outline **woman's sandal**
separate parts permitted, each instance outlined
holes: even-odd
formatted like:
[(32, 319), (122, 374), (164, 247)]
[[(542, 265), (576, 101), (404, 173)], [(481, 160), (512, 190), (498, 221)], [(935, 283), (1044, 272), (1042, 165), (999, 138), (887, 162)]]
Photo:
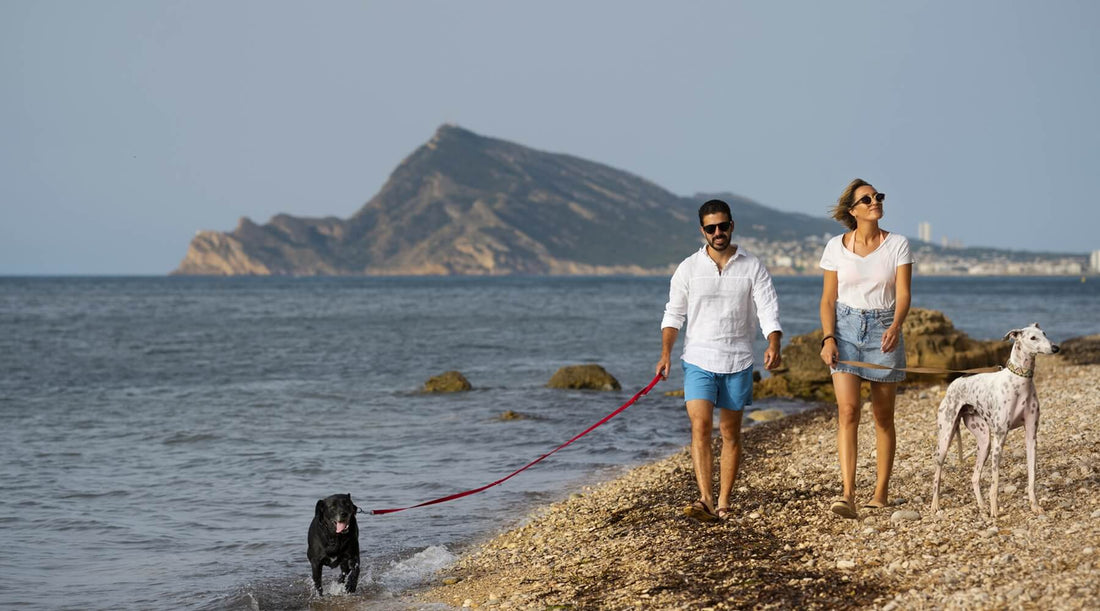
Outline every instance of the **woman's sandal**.
[(729, 507), (719, 507), (717, 510), (717, 516), (720, 521), (725, 521), (728, 517), (731, 512)]
[(701, 498), (685, 508), (684, 511), (685, 515), (701, 522), (711, 522), (719, 520), (719, 516), (712, 511)]

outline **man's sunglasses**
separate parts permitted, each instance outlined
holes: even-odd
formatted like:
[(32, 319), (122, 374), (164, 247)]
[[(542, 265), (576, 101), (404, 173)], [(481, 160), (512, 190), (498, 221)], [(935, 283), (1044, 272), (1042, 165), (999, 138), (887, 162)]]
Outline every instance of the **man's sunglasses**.
[(884, 201), (886, 194), (881, 192), (879, 192), (872, 195), (874, 196), (866, 195), (854, 202), (853, 206), (863, 204), (870, 204), (872, 200), (872, 197), (875, 202), (880, 203)]
[(708, 234), (715, 234), (716, 229), (722, 231), (720, 232), (725, 233), (729, 231), (731, 227), (731, 222), (727, 221), (728, 222), (722, 222), (715, 224), (709, 224), (703, 226), (704, 231)]

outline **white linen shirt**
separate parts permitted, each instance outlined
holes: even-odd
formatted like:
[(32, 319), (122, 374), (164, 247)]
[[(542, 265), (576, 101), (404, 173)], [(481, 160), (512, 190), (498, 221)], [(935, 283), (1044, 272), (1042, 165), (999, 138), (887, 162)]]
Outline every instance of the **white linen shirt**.
[(835, 236), (827, 243), (820, 261), (820, 268), (837, 272), (838, 288), (838, 301), (853, 308), (868, 310), (895, 309), (896, 303), (896, 275), (898, 266), (915, 263), (906, 237), (890, 232), (876, 250), (865, 256), (859, 256), (847, 248), (843, 241), (846, 234)]
[(770, 275), (759, 259), (739, 248), (721, 271), (704, 247), (680, 263), (671, 279), (669, 296), (661, 326), (681, 329), (686, 318), (687, 326), (681, 358), (686, 362), (713, 373), (733, 373), (753, 366), (752, 339), (756, 318), (765, 338), (773, 332), (780, 331), (778, 300)]

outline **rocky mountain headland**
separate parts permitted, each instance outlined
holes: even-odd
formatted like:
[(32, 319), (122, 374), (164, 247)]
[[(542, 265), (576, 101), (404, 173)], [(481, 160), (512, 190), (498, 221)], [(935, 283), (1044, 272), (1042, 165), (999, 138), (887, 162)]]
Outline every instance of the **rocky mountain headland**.
[(453, 125), (444, 125), (395, 169), (380, 191), (350, 218), (303, 218), (280, 214), (262, 226), (244, 217), (232, 232), (201, 231), (193, 238), (187, 253), (174, 274), (203, 275), (405, 275), (628, 274), (671, 273), (673, 266), (702, 243), (694, 229), (698, 206), (709, 197), (721, 197), (731, 204), (738, 226), (758, 240), (794, 240), (836, 232), (840, 226), (828, 219), (781, 212), (729, 193), (680, 197), (636, 175), (571, 155), (543, 152), (502, 140), (486, 137)]
[[(261, 225), (243, 217), (233, 231), (198, 231), (174, 275), (536, 275), (669, 274), (681, 259), (702, 244), (694, 225), (699, 204), (715, 196), (730, 203), (737, 226), (736, 241), (763, 260), (773, 274), (819, 273), (817, 264), (825, 239), (844, 229), (825, 215), (824, 204), (820, 216), (783, 212), (731, 193), (699, 193), (689, 197), (678, 196), (645, 179), (628, 172), (566, 154), (544, 152), (446, 124), (397, 166), (381, 190), (350, 218), (309, 218), (280, 214)], [(982, 273), (1077, 274), (1087, 268), (1087, 255), (1004, 251), (993, 249), (949, 249), (915, 241), (919, 273), (956, 274), (976, 270)]]

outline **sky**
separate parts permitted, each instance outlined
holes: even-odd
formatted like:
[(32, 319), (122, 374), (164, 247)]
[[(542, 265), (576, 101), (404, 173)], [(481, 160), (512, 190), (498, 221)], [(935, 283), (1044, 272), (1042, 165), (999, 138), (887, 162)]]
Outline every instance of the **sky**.
[(920, 221), (931, 223), (935, 243), (945, 237), (969, 246), (1080, 253), (1100, 249), (1100, 21), (1100, 1), (684, 1), (337, 1), (0, 0), (0, 275), (161, 275), (177, 267), (197, 230), (232, 231), (242, 216), (263, 224), (276, 214), (349, 217), (374, 195), (399, 163), (446, 122), (544, 151), (568, 153), (635, 173), (681, 196), (726, 190), (778, 209), (823, 216), (850, 179), (861, 176), (889, 195), (882, 227), (916, 237)]

